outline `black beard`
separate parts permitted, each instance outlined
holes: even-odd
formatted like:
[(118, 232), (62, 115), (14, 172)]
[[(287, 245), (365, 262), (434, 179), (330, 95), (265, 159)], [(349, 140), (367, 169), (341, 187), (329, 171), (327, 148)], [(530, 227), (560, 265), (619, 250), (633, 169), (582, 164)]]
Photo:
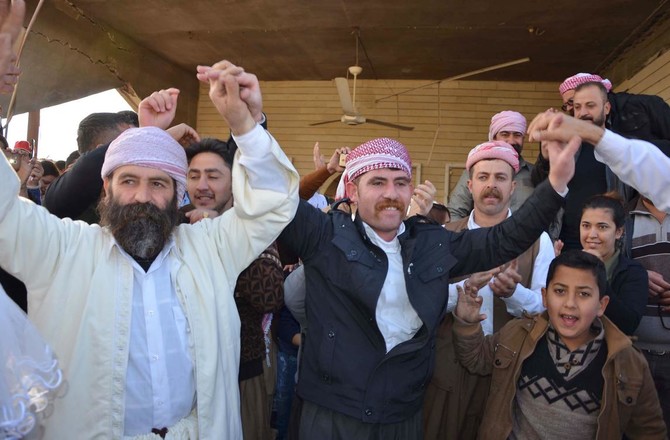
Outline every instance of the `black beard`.
[(138, 203), (123, 205), (119, 204), (110, 192), (107, 198), (102, 199), (98, 206), (101, 226), (107, 226), (121, 247), (130, 255), (142, 259), (153, 259), (160, 253), (178, 222), (178, 215), (176, 195), (165, 209), (161, 209), (150, 203)]

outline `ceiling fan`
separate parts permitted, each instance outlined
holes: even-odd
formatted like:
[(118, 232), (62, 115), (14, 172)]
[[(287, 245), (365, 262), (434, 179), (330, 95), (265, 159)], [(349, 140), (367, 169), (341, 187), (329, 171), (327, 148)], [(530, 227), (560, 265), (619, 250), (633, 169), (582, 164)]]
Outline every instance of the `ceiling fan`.
[(406, 131), (413, 130), (414, 127), (401, 125), (397, 124), (364, 117), (358, 110), (356, 106), (356, 84), (358, 75), (362, 72), (362, 67), (359, 66), (358, 59), (358, 50), (359, 36), (356, 32), (356, 61), (355, 65), (348, 67), (348, 71), (353, 77), (353, 92), (350, 93), (348, 82), (346, 78), (342, 77), (338, 77), (334, 79), (337, 89), (343, 113), (340, 119), (336, 119), (309, 124), (311, 126), (315, 126), (339, 122), (349, 125), (358, 125), (368, 123), (379, 125)]

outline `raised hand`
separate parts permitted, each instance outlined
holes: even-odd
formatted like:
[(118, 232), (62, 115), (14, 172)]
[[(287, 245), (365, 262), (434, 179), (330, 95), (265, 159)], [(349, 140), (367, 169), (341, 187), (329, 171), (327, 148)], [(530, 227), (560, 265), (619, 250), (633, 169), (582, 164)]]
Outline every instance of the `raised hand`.
[(0, 33), (9, 35), (11, 39), (12, 44), (16, 41), (22, 28), (25, 14), (25, 4), (24, 0), (0, 0)]
[(32, 169), (26, 183), (27, 188), (35, 189), (39, 187), (39, 183), (44, 174), (44, 170), (42, 165), (40, 161), (35, 159), (31, 159), (30, 163), (32, 164)]
[(543, 147), (542, 154), (546, 158), (546, 151), (544, 151), (544, 141), (556, 141), (564, 143), (568, 142), (575, 136), (579, 136), (585, 141), (594, 145), (597, 144), (604, 134), (604, 129), (595, 125), (588, 121), (580, 120), (558, 112), (554, 109), (550, 109), (537, 115), (528, 127), (529, 140), (543, 142)]
[[(0, 93), (5, 94), (9, 94), (13, 92), (15, 86), (18, 82), (18, 78), (21, 71), (15, 64), (16, 58), (10, 48), (8, 51), (6, 48), (8, 37), (6, 34), (0, 34), (0, 65), (4, 65), (7, 64), (7, 69), (0, 79)], [(7, 63), (4, 58), (8, 53), (12, 55)]]
[(0, 93), (11, 93), (18, 80), (20, 70), (16, 65), (16, 56), (14, 52), (13, 47), (21, 31), (25, 14), (25, 4), (23, 0), (0, 0)]
[(503, 298), (507, 298), (511, 296), (516, 289), (518, 283), (522, 280), (522, 276), (518, 273), (518, 260), (514, 259), (509, 265), (497, 275), (493, 279), (489, 284), (492, 292), (497, 296)]
[[(340, 147), (342, 148), (337, 148), (331, 157), (326, 165), (328, 172), (331, 174), (338, 172), (340, 173), (344, 171), (344, 167), (340, 165), (340, 156), (343, 154), (349, 154), (351, 150), (349, 147)], [(317, 147), (315, 144), (315, 148)]]
[(240, 82), (248, 84), (253, 83), (249, 76), (245, 76), (242, 68), (224, 60), (211, 66), (197, 66), (197, 77), (200, 81), (209, 83), (210, 87), (209, 96), (218, 111), (228, 124), (234, 135), (243, 135), (254, 128), (256, 122), (246, 101), (242, 98), (243, 94), (249, 100), (259, 99), (255, 91), (242, 91)]
[[(565, 115), (554, 109), (549, 109), (544, 112), (537, 114), (528, 127), (527, 131), (529, 135), (529, 141), (541, 141), (550, 140), (566, 142), (575, 134), (573, 133), (566, 133), (562, 125)], [(551, 125), (552, 130), (548, 130)], [(562, 131), (558, 129), (562, 127)]]
[(454, 315), (469, 323), (479, 323), (487, 318), (486, 314), (479, 314), (483, 299), (481, 296), (473, 296), (465, 293), (461, 286), (457, 285), (458, 297), (457, 305), (454, 310)]
[(175, 88), (169, 88), (154, 92), (148, 97), (141, 101), (138, 108), (138, 113), (139, 123), (141, 127), (150, 126), (154, 126), (166, 130), (170, 125), (174, 119), (177, 107), (177, 102), (180, 91)]
[(33, 170), (38, 162), (37, 159), (31, 158), (26, 155), (20, 154), (18, 158), (20, 165), (19, 170), (17, 171), (21, 184), (24, 185), (26, 184), (33, 171)]
[(184, 123), (177, 124), (179, 125), (171, 127), (166, 130), (169, 135), (174, 139), (183, 147), (185, 148), (195, 143), (200, 141), (200, 137), (196, 130)]
[(542, 144), (546, 146), (550, 164), (550, 169), (548, 179), (551, 185), (556, 192), (562, 193), (566, 191), (568, 183), (574, 175), (575, 171), (575, 156), (581, 144), (581, 138), (577, 136), (573, 136), (567, 144), (557, 141), (547, 141)]
[(262, 96), (259, 82), (256, 75), (246, 72), (242, 72), (237, 78), (240, 89), (240, 97), (247, 105), (251, 114), (255, 121), (260, 123), (262, 119)]
[(322, 167), (326, 166), (325, 157), (321, 154), (320, 150), (319, 143), (318, 141), (314, 143), (313, 152), (313, 160), (315, 168), (316, 169), (322, 168)]
[(476, 293), (480, 289), (491, 281), (493, 277), (499, 274), (505, 267), (501, 266), (484, 272), (479, 272), (471, 274), (466, 281), (466, 293)]
[(436, 187), (429, 181), (428, 180), (414, 188), (413, 194), (411, 198), (410, 207), (408, 214), (408, 217), (418, 214), (426, 216), (432, 207), (432, 206), (436, 192)]

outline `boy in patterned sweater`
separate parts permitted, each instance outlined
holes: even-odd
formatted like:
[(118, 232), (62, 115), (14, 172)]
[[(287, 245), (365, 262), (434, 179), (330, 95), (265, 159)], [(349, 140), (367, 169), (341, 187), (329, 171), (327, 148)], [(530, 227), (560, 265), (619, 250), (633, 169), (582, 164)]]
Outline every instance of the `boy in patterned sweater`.
[(466, 294), (460, 289), (455, 315), (454, 336), (458, 360), (473, 374), (492, 374), (491, 388), (479, 433), (479, 439), (618, 439), (625, 435), (630, 439), (666, 439), (666, 431), (656, 391), (645, 359), (632, 345), (631, 340), (603, 315), (610, 298), (601, 294), (606, 291), (606, 276), (604, 264), (596, 257), (583, 251), (568, 251), (553, 260), (548, 271), (546, 287), (542, 289), (543, 301), (547, 311), (542, 314), (513, 320), (495, 334), (484, 337), (480, 323), (486, 317), (480, 314), (481, 297)]

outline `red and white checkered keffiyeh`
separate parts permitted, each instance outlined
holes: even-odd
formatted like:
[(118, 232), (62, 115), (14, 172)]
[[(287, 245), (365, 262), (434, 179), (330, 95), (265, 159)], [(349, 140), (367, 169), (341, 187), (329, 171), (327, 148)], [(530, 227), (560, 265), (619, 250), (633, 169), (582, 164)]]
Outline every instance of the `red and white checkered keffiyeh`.
[(355, 148), (351, 153), (347, 155), (346, 166), (336, 192), (336, 199), (338, 200), (345, 197), (345, 191), (346, 183), (355, 179), (365, 173), (372, 170), (389, 168), (398, 169), (404, 171), (410, 179), (412, 174), (411, 167), (411, 160), (406, 147), (398, 141), (388, 138), (378, 138), (369, 141)]
[(562, 96), (566, 91), (573, 90), (582, 84), (589, 82), (601, 82), (608, 92), (610, 92), (612, 88), (612, 84), (608, 79), (604, 79), (598, 75), (594, 74), (586, 73), (579, 73), (564, 80), (564, 81), (559, 87), (559, 91)]

